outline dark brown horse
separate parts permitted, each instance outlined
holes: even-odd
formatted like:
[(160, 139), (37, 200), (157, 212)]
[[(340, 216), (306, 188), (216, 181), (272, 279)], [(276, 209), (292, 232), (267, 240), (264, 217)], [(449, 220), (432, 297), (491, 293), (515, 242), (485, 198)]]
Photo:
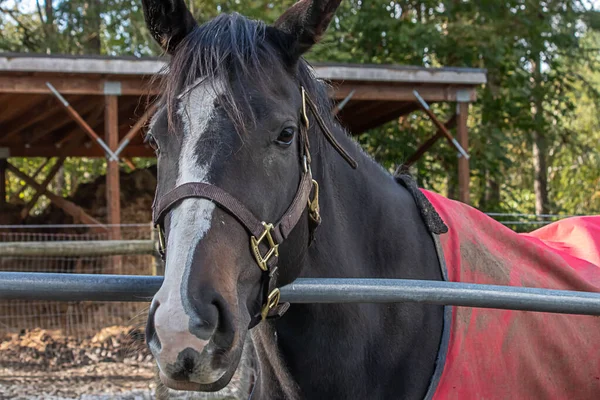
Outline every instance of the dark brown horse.
[[(322, 37), (340, 1), (303, 1), (290, 8), (272, 27), (236, 14), (222, 15), (198, 27), (182, 0), (143, 2), (149, 30), (172, 58), (166, 78), (163, 103), (149, 130), (148, 139), (158, 152), (158, 199), (187, 182), (205, 182), (227, 191), (263, 221), (276, 223), (284, 215), (298, 192), (303, 174), (303, 129), (308, 129), (312, 178), (320, 183), (319, 198), (322, 221), (309, 248), (311, 223), (307, 206), (285, 241), (278, 246), (278, 273), (269, 286), (282, 286), (300, 277), (369, 277), (442, 279), (434, 243), (410, 194), (357, 146), (329, 116), (331, 108), (326, 85), (316, 80), (302, 55)], [(250, 249), (249, 232), (230, 212), (204, 198), (187, 198), (175, 204), (161, 221), (166, 234), (166, 280), (154, 299), (149, 318), (147, 338), (167, 386), (183, 389), (214, 391), (227, 385), (238, 365), (249, 326), (265, 301), (265, 277)], [(251, 330), (260, 366), (252, 399), (277, 399), (423, 398), (433, 374), (443, 326), (443, 307), (410, 304), (364, 305), (293, 305), (281, 318), (263, 322)], [(354, 170), (324, 137), (317, 114), (339, 143), (359, 164)], [(302, 86), (314, 101), (315, 112), (306, 111), (311, 126), (304, 127)]]
[[(163, 384), (179, 390), (216, 391), (226, 386), (238, 367), (249, 332), (256, 352), (257, 366), (252, 399), (419, 399), (432, 397), (443, 369), (445, 352), (448, 347), (448, 308), (418, 304), (355, 304), (349, 305), (279, 304), (277, 288), (302, 277), (391, 278), (444, 280), (438, 235), (447, 229), (425, 198), (408, 179), (399, 183), (360, 149), (331, 116), (327, 85), (317, 80), (302, 55), (318, 42), (330, 23), (341, 0), (302, 0), (295, 4), (271, 26), (236, 14), (221, 15), (199, 27), (182, 0), (143, 0), (144, 12), (150, 33), (172, 58), (164, 80), (163, 97), (146, 139), (156, 149), (158, 161), (158, 184), (154, 209), (155, 221), (164, 234), (165, 281), (153, 300), (147, 327), (147, 342), (158, 363)], [(475, 259), (485, 264), (488, 251), (480, 251)], [(484, 328), (490, 326), (490, 319), (482, 322)]]

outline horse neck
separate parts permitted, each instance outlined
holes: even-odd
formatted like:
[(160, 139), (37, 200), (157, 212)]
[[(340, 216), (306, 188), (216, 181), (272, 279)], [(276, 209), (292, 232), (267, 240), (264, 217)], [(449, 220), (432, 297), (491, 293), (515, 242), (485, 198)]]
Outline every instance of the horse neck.
[[(338, 276), (342, 277), (359, 276), (385, 276), (388, 269), (386, 265), (376, 265), (371, 262), (377, 252), (379, 258), (394, 257), (398, 249), (398, 243), (405, 243), (416, 234), (411, 227), (422, 222), (413, 198), (405, 188), (397, 183), (391, 175), (372, 159), (338, 126), (334, 124), (333, 129), (336, 138), (358, 163), (357, 169), (352, 169), (338, 153), (320, 136), (319, 141), (319, 151), (314, 163), (313, 173), (321, 188), (320, 204), (323, 221), (316, 234), (314, 249), (309, 249), (308, 260), (304, 275), (309, 276)], [(413, 275), (415, 271), (410, 270), (422, 268), (415, 265), (393, 265), (396, 271), (401, 268), (409, 275)], [(338, 260), (345, 260), (350, 249), (353, 262), (342, 264)], [(405, 220), (410, 219), (413, 224), (399, 223), (399, 219)]]
[[(319, 134), (310, 139), (314, 149), (312, 168), (314, 178), (319, 183), (322, 224), (317, 228), (315, 240), (305, 256), (302, 277), (340, 277), (399, 278), (440, 280), (441, 276), (432, 239), (426, 230), (412, 196), (384, 170), (365, 154), (353, 140), (346, 136), (341, 128), (337, 127), (333, 131), (336, 138), (358, 163), (358, 168), (354, 171)], [(312, 382), (306, 378), (298, 380), (292, 365), (307, 355), (335, 353), (337, 339), (368, 323), (369, 313), (345, 315), (349, 308), (335, 305), (304, 304), (293, 305), (282, 319), (259, 326), (253, 334), (261, 366), (260, 398), (277, 398), (296, 399), (307, 389), (299, 386), (302, 382)], [(419, 356), (423, 360), (427, 353), (433, 366), (439, 342), (428, 345), (423, 343), (422, 332), (441, 332), (441, 313), (434, 315), (420, 310), (412, 314), (393, 311), (396, 326), (411, 326), (415, 335), (403, 338), (395, 350), (399, 360), (417, 365), (413, 350), (417, 345), (424, 350)], [(326, 376), (339, 366), (320, 362), (304, 373)], [(430, 373), (427, 366), (425, 373), (407, 376), (416, 381), (429, 381)], [(413, 393), (407, 392), (407, 399)], [(430, 335), (435, 343), (435, 335)]]

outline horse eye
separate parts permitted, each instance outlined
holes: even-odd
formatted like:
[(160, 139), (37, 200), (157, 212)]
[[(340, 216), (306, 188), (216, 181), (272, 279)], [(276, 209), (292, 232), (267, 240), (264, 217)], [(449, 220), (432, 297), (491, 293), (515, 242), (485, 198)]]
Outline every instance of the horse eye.
[(157, 154), (159, 151), (159, 147), (157, 142), (155, 138), (151, 135), (147, 135), (145, 139), (145, 141)]
[(292, 142), (294, 138), (295, 132), (294, 128), (290, 127), (288, 127), (281, 131), (281, 132), (276, 140), (276, 143), (280, 145), (289, 146)]

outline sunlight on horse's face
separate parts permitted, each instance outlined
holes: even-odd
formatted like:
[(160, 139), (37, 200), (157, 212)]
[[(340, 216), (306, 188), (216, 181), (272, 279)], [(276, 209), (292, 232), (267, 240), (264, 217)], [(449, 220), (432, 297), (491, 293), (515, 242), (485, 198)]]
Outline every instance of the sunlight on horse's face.
[[(262, 302), (260, 290), (261, 272), (251, 254), (248, 233), (237, 220), (207, 199), (192, 198), (180, 201), (167, 215), (163, 224), (166, 232), (166, 269), (164, 283), (154, 298), (148, 325), (148, 342), (166, 382), (173, 387), (187, 388), (186, 381), (208, 387), (225, 378), (223, 384), (227, 383), (238, 364), (250, 319)], [(158, 112), (152, 123), (149, 135), (158, 147), (158, 182), (157, 193), (159, 197), (175, 187), (188, 182), (206, 182), (225, 190), (243, 202), (254, 213), (268, 221), (275, 221), (285, 212), (296, 192), (300, 176), (299, 149), (295, 134), (290, 139), (291, 144), (281, 143), (282, 134), (297, 133), (301, 100), (299, 89), (282, 68), (270, 68), (274, 83), (270, 95), (261, 94), (247, 82), (245, 89), (252, 97), (252, 106), (258, 121), (244, 133), (238, 133), (220, 103), (225, 85), (221, 82), (200, 81), (179, 93), (176, 127), (169, 133), (164, 109)], [(242, 83), (232, 83), (233, 91)]]

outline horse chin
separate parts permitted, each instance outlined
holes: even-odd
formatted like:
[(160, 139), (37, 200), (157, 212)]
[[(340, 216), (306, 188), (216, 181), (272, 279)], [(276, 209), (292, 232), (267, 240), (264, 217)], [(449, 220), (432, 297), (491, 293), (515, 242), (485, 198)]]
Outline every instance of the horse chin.
[[(216, 392), (225, 388), (231, 381), (240, 363), (242, 350), (231, 352), (228, 358), (233, 361), (228, 365), (217, 379), (211, 382), (195, 382), (190, 380), (183, 381), (170, 378), (166, 376), (163, 372), (159, 370), (159, 376), (162, 384), (171, 389), (181, 391), (210, 392)], [(207, 376), (206, 380), (210, 380)]]
[(212, 383), (206, 384), (197, 383), (189, 381), (184, 381), (174, 380), (165, 376), (161, 371), (159, 374), (162, 384), (171, 389), (181, 391), (210, 392), (216, 392), (225, 388), (231, 380), (234, 374), (236, 369), (234, 368), (226, 372), (218, 380)]

